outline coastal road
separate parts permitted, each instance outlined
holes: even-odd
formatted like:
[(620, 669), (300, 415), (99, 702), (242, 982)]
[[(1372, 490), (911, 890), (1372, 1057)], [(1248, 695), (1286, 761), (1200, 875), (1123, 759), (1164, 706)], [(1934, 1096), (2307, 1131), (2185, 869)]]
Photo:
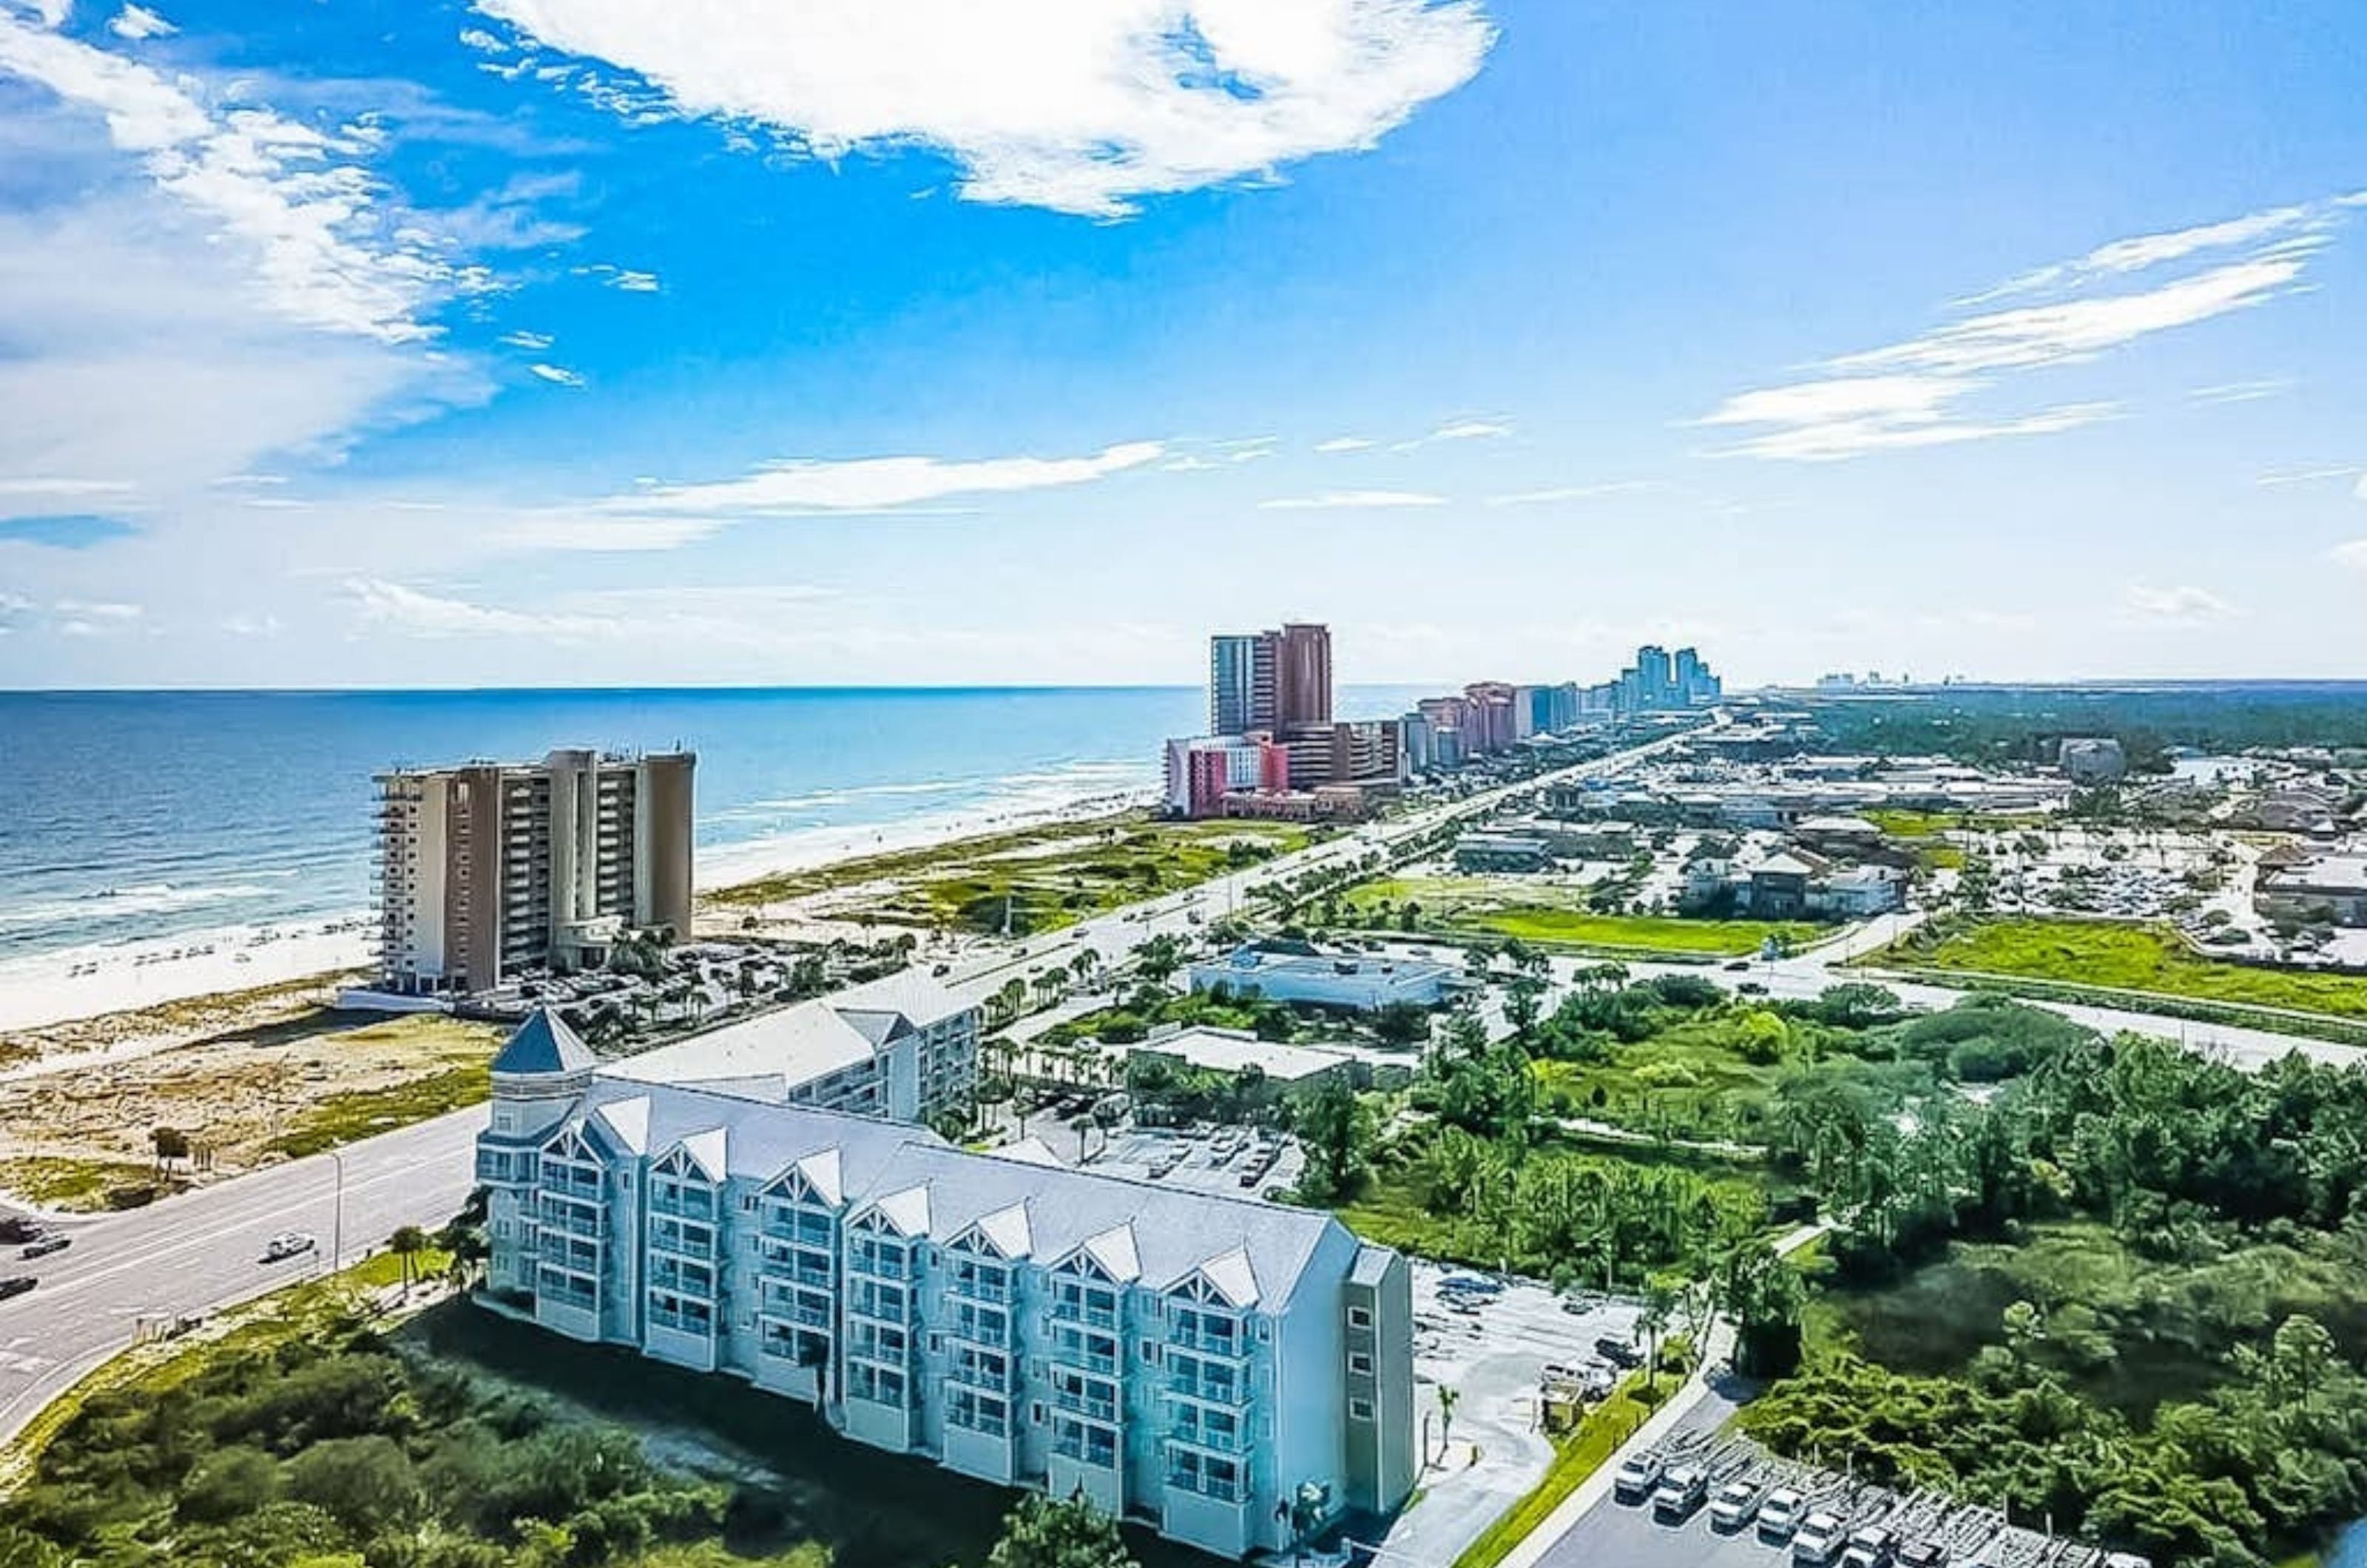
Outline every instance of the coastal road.
[[(147, 1208), (60, 1226), (74, 1240), (69, 1249), (32, 1262), (19, 1261), (14, 1246), (0, 1251), (0, 1277), (31, 1273), (40, 1281), (32, 1292), (0, 1303), (0, 1443), (13, 1438), (41, 1407), (97, 1364), (131, 1345), (142, 1324), (219, 1310), (323, 1269), (341, 1230), (344, 1260), (349, 1262), (381, 1246), (402, 1224), (439, 1225), (459, 1212), (473, 1185), (473, 1142), (487, 1114), (479, 1107), (392, 1132), (325, 1155), (267, 1168)], [(281, 1231), (301, 1231), (317, 1237), (319, 1251), (269, 1265), (260, 1261), (266, 1241)]]

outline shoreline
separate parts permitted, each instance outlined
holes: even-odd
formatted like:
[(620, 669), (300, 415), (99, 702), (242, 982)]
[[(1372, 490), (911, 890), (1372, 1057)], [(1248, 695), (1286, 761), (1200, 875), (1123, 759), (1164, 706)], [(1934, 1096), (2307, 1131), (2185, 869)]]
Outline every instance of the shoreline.
[[(308, 981), (323, 982), (371, 965), (373, 915), (358, 912), (318, 920), (277, 922), (62, 949), (0, 963), (0, 1046), (14, 1032), (40, 1031), (163, 1006)], [(928, 848), (991, 834), (1108, 817), (1156, 804), (1156, 791), (1101, 789), (1064, 798), (1017, 803), (1007, 797), (892, 821), (820, 828), (707, 848), (697, 856), (697, 894), (701, 900), (753, 882), (874, 855)]]

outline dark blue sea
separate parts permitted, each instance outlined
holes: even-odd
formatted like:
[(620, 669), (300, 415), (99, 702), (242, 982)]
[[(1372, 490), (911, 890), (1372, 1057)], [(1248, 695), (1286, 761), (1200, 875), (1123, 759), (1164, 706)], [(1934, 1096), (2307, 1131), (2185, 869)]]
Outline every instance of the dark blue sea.
[[(1185, 687), (952, 690), (610, 690), (374, 693), (0, 693), (0, 963), (125, 942), (226, 937), (273, 925), (357, 919), (368, 911), (372, 773), (390, 766), (538, 758), (555, 747), (696, 750), (700, 882), (710, 886), (801, 849), (908, 838), (915, 829), (1002, 820), (1089, 800), (1140, 799), (1158, 786), (1160, 739), (1203, 725), (1205, 696)], [(1400, 712), (1409, 693), (1375, 687), (1342, 694), (1343, 714)]]

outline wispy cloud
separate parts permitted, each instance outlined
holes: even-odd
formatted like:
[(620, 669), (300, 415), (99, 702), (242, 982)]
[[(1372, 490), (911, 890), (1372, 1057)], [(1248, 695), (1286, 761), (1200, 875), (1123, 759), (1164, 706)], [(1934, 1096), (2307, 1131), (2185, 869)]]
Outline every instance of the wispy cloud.
[(1488, 497), (1489, 506), (1520, 507), (1598, 500), (1666, 488), (1652, 480), (1621, 480), (1585, 485), (1551, 488)]
[(1322, 5), (1275, 5), (1258, 0), (1101, 0), (1087, 6), (935, 4), (919, 27), (909, 6), (783, 6), (767, 0), (678, 0), (658, 8), (627, 0), (480, 0), (478, 8), (553, 51), (608, 62), (640, 78), (641, 91), (589, 67), (532, 67), (636, 121), (672, 111), (767, 131), (791, 152), (821, 158), (923, 146), (952, 159), (963, 197), (1107, 218), (1128, 214), (1144, 196), (1274, 175), (1284, 165), (1319, 154), (1368, 150), (1422, 107), (1470, 80), (1496, 37), (1477, 0), (1328, 0)]
[(127, 481), (54, 476), (30, 476), (16, 478), (0, 478), (0, 497), (78, 498), (128, 494), (136, 488)]
[(0, 518), (0, 542), (16, 541), (52, 548), (74, 550), (86, 549), (108, 540), (131, 536), (137, 530), (119, 518), (92, 513), (56, 513)]
[(1326, 455), (1336, 455), (1366, 450), (1375, 446), (1374, 442), (1365, 438), (1351, 435), (1343, 435), (1317, 442), (1312, 449), (1317, 453)]
[(1438, 442), (1499, 438), (1512, 434), (1510, 423), (1490, 420), (1461, 420), (1444, 424), (1430, 434), (1429, 440)]
[(2361, 465), (2351, 464), (2272, 471), (2259, 475), (2255, 482), (2262, 486), (2276, 487), (2339, 479), (2349, 479), (2362, 474)]
[(1310, 496), (1271, 499), (1259, 502), (1261, 509), (1282, 511), (1379, 509), (1428, 507), (1444, 504), (1445, 497), (1425, 492), (1383, 490), (1330, 491)]
[(539, 639), (568, 644), (636, 644), (657, 638), (686, 637), (728, 647), (756, 648), (777, 645), (816, 604), (837, 597), (832, 590), (807, 584), (756, 584), (722, 587), (652, 587), (579, 592), (540, 604), (520, 606), (489, 604), (450, 590), (425, 588), (378, 577), (355, 576), (341, 584), (345, 599), (359, 625), (420, 638)]
[(538, 352), (549, 348), (555, 341), (550, 335), (526, 330), (516, 330), (501, 336), (498, 341), (506, 345), (531, 352)]
[(375, 149), (367, 140), (322, 130), (258, 107), (210, 106), (188, 82), (0, 12), (0, 71), (36, 82), (65, 100), (101, 111), (116, 148), (139, 157), (153, 185), (252, 253), (260, 296), (272, 309), (302, 324), (394, 343), (430, 336), (422, 314), (433, 301), (465, 280), (433, 242), (377, 203), (379, 187), (364, 160)]
[[(2091, 400), (1988, 415), (1965, 409), (1976, 396), (2009, 389), (2030, 372), (2091, 361), (2156, 334), (2259, 306), (2300, 288), (2307, 264), (2331, 240), (2339, 203), (2325, 201), (2101, 246), (2070, 262), (2039, 269), (1964, 303), (1974, 306), (2005, 296), (2054, 291), (2056, 299), (1963, 316), (1906, 341), (1831, 359), (1812, 378), (1733, 396), (1698, 423), (1761, 431), (1728, 449), (1734, 454), (1788, 460), (1835, 460), (1878, 451), (2066, 431), (2115, 413), (2111, 403)], [(2106, 293), (2101, 287), (2139, 273), (2238, 248), (2245, 251), (2146, 287)], [(2233, 395), (2266, 395), (2253, 385), (2219, 390)]]
[(2342, 567), (2367, 575), (2367, 537), (2339, 544), (2330, 552), (2330, 558)]
[(2190, 389), (2186, 396), (2191, 401), (2207, 404), (2223, 404), (2259, 400), (2282, 395), (2291, 390), (2294, 383), (2288, 379), (2268, 378), (2223, 384)]
[(714, 482), (656, 486), (602, 503), (606, 509), (628, 513), (750, 515), (840, 511), (883, 511), (960, 495), (1025, 491), (1092, 482), (1157, 462), (1168, 449), (1161, 441), (1139, 441), (1114, 445), (1088, 456), (1054, 458), (1011, 457), (967, 460), (915, 456), (837, 460), (793, 459), (770, 464), (742, 479)]
[(2217, 594), (2192, 585), (2157, 587), (2134, 582), (2127, 587), (2124, 600), (2126, 610), (2138, 616), (2157, 620), (2192, 622), (2223, 619), (2236, 613), (2234, 606)]
[(572, 369), (545, 363), (535, 363), (528, 367), (529, 373), (545, 382), (569, 388), (581, 388), (585, 384), (583, 377)]

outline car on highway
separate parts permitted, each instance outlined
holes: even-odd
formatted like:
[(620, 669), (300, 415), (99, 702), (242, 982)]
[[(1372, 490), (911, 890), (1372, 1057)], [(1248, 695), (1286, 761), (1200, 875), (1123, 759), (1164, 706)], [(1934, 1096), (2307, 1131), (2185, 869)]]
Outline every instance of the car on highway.
[(71, 1238), (61, 1235), (50, 1234), (42, 1235), (22, 1247), (19, 1257), (29, 1260), (51, 1255), (64, 1250), (72, 1245)]
[(1846, 1524), (1839, 1517), (1828, 1511), (1818, 1510), (1809, 1514), (1798, 1526), (1792, 1541), (1792, 1556), (1795, 1563), (1813, 1568), (1822, 1568), (1836, 1562), (1842, 1551), (1846, 1538)]
[(1750, 961), (1747, 959), (1737, 959), (1727, 963), (1723, 966), (1727, 972), (1747, 972), (1751, 966)]
[(1665, 1461), (1659, 1453), (1646, 1452), (1630, 1456), (1620, 1464), (1614, 1475), (1614, 1489), (1615, 1498), (1624, 1503), (1640, 1503), (1652, 1495), (1663, 1475)]
[(317, 1240), (311, 1234), (296, 1232), (282, 1232), (272, 1236), (266, 1243), (262, 1255), (262, 1260), (266, 1263), (275, 1262), (311, 1252), (317, 1248)]
[(36, 1239), (42, 1234), (42, 1228), (39, 1223), (24, 1215), (0, 1215), (0, 1244), (19, 1244)]
[(1737, 987), (1738, 992), (1744, 995), (1758, 996), (1767, 994), (1768, 988), (1764, 984), (1755, 981), (1744, 981)]
[(1707, 1475), (1697, 1466), (1686, 1465), (1674, 1468), (1667, 1472), (1653, 1497), (1654, 1517), (1662, 1522), (1679, 1523), (1690, 1517), (1706, 1501)]
[(1789, 1540), (1800, 1524), (1806, 1506), (1806, 1499), (1801, 1492), (1792, 1487), (1779, 1487), (1768, 1493), (1760, 1506), (1757, 1517), (1757, 1533), (1761, 1540), (1772, 1543), (1780, 1543)]
[(1756, 1517), (1761, 1498), (1760, 1489), (1750, 1482), (1739, 1480), (1727, 1483), (1710, 1501), (1710, 1521), (1712, 1529), (1722, 1533), (1738, 1532)]
[(0, 1300), (5, 1300), (29, 1292), (37, 1286), (39, 1280), (32, 1275), (19, 1275), (0, 1280)]
[(1898, 1539), (1894, 1531), (1876, 1526), (1866, 1526), (1851, 1534), (1842, 1560), (1844, 1568), (1890, 1568), (1897, 1552)]
[(1896, 1560), (1900, 1568), (1948, 1568), (1951, 1560), (1947, 1548), (1928, 1540), (1919, 1540), (1908, 1543), (1900, 1549)]

